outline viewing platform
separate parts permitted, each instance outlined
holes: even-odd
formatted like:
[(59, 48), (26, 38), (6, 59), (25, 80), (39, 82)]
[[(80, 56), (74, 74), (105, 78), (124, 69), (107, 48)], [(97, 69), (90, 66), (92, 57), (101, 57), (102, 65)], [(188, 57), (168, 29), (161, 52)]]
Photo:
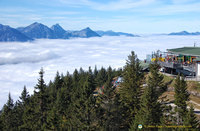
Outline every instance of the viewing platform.
[[(152, 54), (151, 60), (149, 61), (155, 61), (155, 59), (157, 59), (159, 64), (161, 67), (161, 71), (167, 73), (177, 75), (177, 74), (181, 74), (188, 77), (195, 78), (199, 80), (200, 74), (200, 47), (181, 47), (183, 48), (168, 49), (167, 52), (163, 52), (159, 51), (156, 53)], [(148, 54), (148, 60), (149, 58), (150, 54), (149, 56)]]

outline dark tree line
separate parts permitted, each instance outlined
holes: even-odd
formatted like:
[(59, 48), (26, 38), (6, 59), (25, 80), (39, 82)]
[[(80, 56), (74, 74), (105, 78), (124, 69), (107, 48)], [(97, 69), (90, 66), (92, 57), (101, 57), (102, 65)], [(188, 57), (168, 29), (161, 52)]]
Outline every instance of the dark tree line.
[[(142, 70), (139, 59), (132, 51), (123, 69), (115, 70), (110, 67), (106, 69), (102, 67), (100, 70), (95, 69), (93, 70), (89, 67), (88, 71), (84, 71), (81, 67), (79, 70), (75, 69), (72, 75), (68, 73), (65, 75), (57, 73), (53, 81), (51, 81), (46, 85), (43, 78), (44, 76), (44, 72), (42, 68), (39, 74), (38, 82), (35, 87), (34, 93), (30, 96), (25, 86), (22, 92), (19, 100), (14, 103), (9, 93), (7, 102), (0, 113), (0, 130), (10, 131), (25, 130), (115, 130), (113, 131), (122, 130), (138, 130), (138, 124), (142, 124), (144, 127), (148, 125), (155, 126), (154, 131), (155, 130), (160, 130), (156, 126), (183, 125), (190, 126), (194, 129), (198, 128), (199, 125), (192, 106), (189, 110), (186, 103), (189, 99), (189, 95), (187, 92), (187, 85), (183, 78), (177, 75), (175, 89), (175, 109), (163, 103), (159, 98), (166, 90), (167, 84), (163, 82), (163, 75), (159, 73), (159, 66), (156, 61), (150, 65), (150, 72), (146, 80), (146, 75)], [(122, 76), (123, 80), (119, 87), (113, 87), (112, 81), (114, 77), (118, 77)], [(96, 95), (93, 94), (96, 88), (101, 88), (103, 93)], [(151, 130), (146, 127), (146, 130)]]

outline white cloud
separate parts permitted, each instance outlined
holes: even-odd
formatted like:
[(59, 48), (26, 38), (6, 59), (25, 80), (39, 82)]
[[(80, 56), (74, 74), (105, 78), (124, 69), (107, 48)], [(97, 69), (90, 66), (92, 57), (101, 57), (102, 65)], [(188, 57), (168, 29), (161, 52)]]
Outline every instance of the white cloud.
[(152, 3), (156, 1), (154, 0), (141, 0), (137, 1), (127, 0), (121, 0), (117, 2), (111, 2), (107, 4), (100, 4), (97, 6), (95, 6), (91, 5), (93, 9), (95, 9), (105, 11), (114, 11), (118, 10), (131, 9), (133, 8), (140, 7), (151, 4)]
[(113, 2), (115, 1), (108, 2), (106, 3), (94, 2), (90, 0), (80, 0), (76, 1), (68, 0), (60, 0), (61, 2), (66, 4), (69, 5), (77, 6), (78, 7), (83, 6), (87, 6), (91, 8), (96, 10), (107, 11), (112, 11), (128, 9), (132, 9), (132, 8), (144, 6), (152, 3), (156, 1), (154, 0), (120, 0)]
[[(0, 52), (0, 65), (8, 64), (12, 64), (27, 63), (34, 63), (46, 60), (53, 59), (57, 58), (58, 57), (57, 55), (53, 53), (48, 50), (45, 50), (41, 52), (39, 49), (38, 52), (32, 52), (30, 53), (29, 51), (23, 50), (21, 54), (20, 54), (16, 52), (11, 52), (13, 53), (7, 52)], [(27, 54), (29, 55), (26, 55)]]
[(4, 6), (6, 7), (0, 8), (0, 12), (7, 13), (20, 12), (27, 12), (25, 13), (30, 12), (34, 12), (36, 11), (28, 8), (18, 7), (16, 7), (12, 8), (14, 7), (10, 7)]
[(151, 13), (157, 15), (168, 15), (177, 13), (181, 13), (194, 12), (200, 12), (200, 8), (198, 7), (200, 7), (200, 3), (194, 3), (190, 4), (175, 4), (171, 5), (163, 6), (156, 8), (153, 9), (149, 11), (147, 11), (147, 13)]
[(53, 11), (55, 12), (51, 12), (51, 14), (56, 15), (71, 15), (82, 14), (84, 12), (72, 11), (63, 11), (57, 12), (59, 11)]
[[(200, 12), (199, 5), (200, 4), (199, 1), (195, 0), (171, 0), (171, 4), (165, 4), (165, 2), (164, 1), (156, 0), (124, 0), (110, 1), (103, 3), (98, 2), (94, 2), (90, 0), (80, 0), (76, 1), (70, 0), (60, 0), (60, 2), (65, 4), (68, 6), (74, 6), (78, 7), (87, 6), (91, 8), (91, 9), (103, 11), (111, 11), (126, 10), (130, 10), (142, 12), (158, 14), (162, 14), (164, 15), (168, 14), (177, 13), (184, 12), (182, 13), (189, 12)], [(145, 9), (141, 7), (149, 7)]]
[(16, 100), (20, 95), (24, 85), (26, 85), (29, 92), (32, 93), (37, 82), (38, 77), (38, 73), (41, 67), (43, 67), (45, 71), (45, 79), (46, 83), (53, 79), (55, 75), (57, 70), (64, 74), (68, 71), (72, 72), (76, 68), (84, 67), (82, 68), (87, 70), (89, 66), (94, 67), (96, 64), (99, 69), (102, 66), (107, 67), (110, 65), (115, 68), (124, 66), (125, 61), (132, 50), (136, 52), (140, 59), (144, 59), (146, 55), (158, 49), (165, 51), (165, 49), (170, 48), (186, 46), (193, 46), (193, 42), (197, 42), (197, 46), (200, 46), (200, 36), (155, 36), (133, 37), (122, 37), (108, 37), (94, 38), (84, 39), (84, 38), (64, 40), (49, 40), (45, 39), (37, 40), (31, 43), (27, 42), (24, 43), (16, 42), (7, 43), (3, 42), (0, 43), (0, 86), (1, 90), (0, 95), (0, 107), (2, 107), (4, 103), (6, 103), (8, 93), (11, 92), (12, 97)]
[(175, 4), (184, 4), (194, 2), (198, 1), (196, 0), (172, 0), (172, 3)]

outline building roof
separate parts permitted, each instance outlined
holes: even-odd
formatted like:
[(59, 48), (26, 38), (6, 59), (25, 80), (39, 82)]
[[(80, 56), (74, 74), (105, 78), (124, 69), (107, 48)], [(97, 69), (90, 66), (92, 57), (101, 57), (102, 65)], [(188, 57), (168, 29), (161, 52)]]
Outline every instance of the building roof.
[(183, 47), (181, 48), (167, 49), (168, 52), (175, 54), (183, 55), (196, 56), (200, 56), (200, 47)]
[(195, 58), (193, 61), (195, 61), (199, 62), (200, 61), (200, 57)]
[(142, 68), (144, 70), (149, 67), (149, 63), (144, 63), (144, 61), (140, 61), (140, 65)]

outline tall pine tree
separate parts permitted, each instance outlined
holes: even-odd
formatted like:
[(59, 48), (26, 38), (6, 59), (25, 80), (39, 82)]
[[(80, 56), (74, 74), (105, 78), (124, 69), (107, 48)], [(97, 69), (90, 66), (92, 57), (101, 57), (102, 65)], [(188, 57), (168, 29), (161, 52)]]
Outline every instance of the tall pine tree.
[(44, 81), (44, 72), (42, 68), (39, 73), (40, 77), (38, 80), (38, 84), (35, 86), (35, 90), (34, 93), (38, 102), (38, 107), (39, 119), (38, 123), (39, 121), (38, 126), (42, 129), (40, 130), (44, 130), (46, 128), (47, 124), (47, 118), (48, 102), (48, 96), (46, 92), (46, 85)]
[(70, 108), (71, 110), (70, 117), (71, 129), (82, 130), (95, 130), (95, 122), (94, 124), (95, 118), (95, 99), (93, 95), (93, 92), (95, 88), (94, 82), (94, 78), (93, 80), (91, 69), (89, 69), (89, 71), (87, 74), (86, 80), (83, 85), (79, 87), (79, 90), (75, 90), (78, 92), (76, 92), (79, 97), (75, 97), (76, 99), (73, 98), (73, 103), (72, 103)]
[(13, 126), (15, 126), (13, 116), (13, 110), (14, 106), (13, 99), (12, 100), (11, 96), (9, 92), (7, 103), (4, 105), (1, 116), (2, 116), (3, 130), (13, 130)]
[(21, 125), (22, 126), (24, 122), (23, 120), (23, 116), (25, 108), (25, 106), (29, 103), (29, 99), (30, 97), (27, 91), (26, 86), (24, 86), (24, 88), (22, 92), (20, 98), (19, 96), (20, 100), (20, 101), (18, 100), (17, 102), (16, 100), (15, 106), (13, 110), (13, 118), (15, 118), (15, 122), (16, 128), (14, 129), (21, 129)]
[(23, 105), (27, 103), (28, 103), (28, 101), (30, 97), (30, 95), (29, 95), (27, 90), (25, 85), (24, 88), (22, 92), (20, 97), (19, 97), (21, 101), (21, 102)]
[(187, 114), (186, 113), (186, 117), (184, 119), (184, 125), (187, 126), (191, 126), (192, 130), (193, 128), (194, 130), (199, 128), (200, 127), (199, 123), (200, 124), (194, 112), (194, 110), (193, 106), (190, 106), (190, 108)]
[(184, 77), (180, 77), (180, 76), (179, 74), (176, 78), (175, 83), (175, 93), (174, 98), (175, 96), (175, 102), (174, 102), (176, 106), (175, 109), (177, 117), (177, 122), (175, 122), (179, 125), (183, 125), (184, 119), (186, 117), (187, 111), (187, 103), (186, 103), (189, 99), (189, 94), (187, 90), (187, 85), (185, 79), (184, 81)]
[(97, 76), (96, 77), (96, 82), (98, 87), (100, 87), (104, 85), (107, 80), (107, 76), (106, 69), (102, 67), (98, 72)]
[(150, 64), (150, 74), (148, 78), (147, 84), (147, 88), (146, 86), (145, 89), (144, 93), (141, 98), (140, 109), (137, 114), (132, 124), (131, 129), (137, 129), (138, 124), (147, 125), (156, 126), (161, 124), (162, 111), (161, 104), (158, 100), (159, 94), (159, 90), (163, 84), (163, 77), (160, 73), (159, 75), (159, 66), (156, 60), (154, 63)]
[(24, 109), (23, 115), (22, 117), (23, 121), (23, 125), (20, 126), (20, 130), (41, 130), (41, 125), (39, 125), (39, 122), (38, 124), (40, 118), (40, 114), (41, 115), (39, 111), (38, 110), (38, 101), (37, 101), (35, 96), (31, 96), (28, 102), (28, 103), (25, 104)]
[(123, 76), (123, 81), (120, 87), (120, 95), (122, 102), (124, 105), (124, 107), (126, 118), (124, 122), (125, 125), (123, 125), (128, 127), (139, 109), (140, 98), (144, 75), (142, 71), (142, 66), (141, 68), (139, 60), (137, 57), (133, 51), (132, 50), (131, 55), (128, 56), (128, 59), (124, 68), (122, 76)]
[(3, 120), (2, 115), (2, 111), (0, 109), (0, 130), (3, 130)]
[[(102, 94), (98, 94), (97, 98), (97, 102), (96, 104), (98, 107), (98, 114), (97, 112), (98, 120), (98, 125), (99, 129), (106, 130), (119, 130), (128, 129), (125, 127), (123, 127), (122, 121), (123, 123), (123, 118), (122, 106), (120, 100), (119, 94), (117, 93), (116, 88), (111, 88), (113, 87), (108, 85), (110, 84), (105, 84)], [(109, 78), (108, 81), (110, 81)]]
[(60, 89), (63, 85), (64, 84), (63, 80), (58, 71), (57, 70), (56, 77), (54, 79), (54, 86), (56, 89), (56, 90)]

